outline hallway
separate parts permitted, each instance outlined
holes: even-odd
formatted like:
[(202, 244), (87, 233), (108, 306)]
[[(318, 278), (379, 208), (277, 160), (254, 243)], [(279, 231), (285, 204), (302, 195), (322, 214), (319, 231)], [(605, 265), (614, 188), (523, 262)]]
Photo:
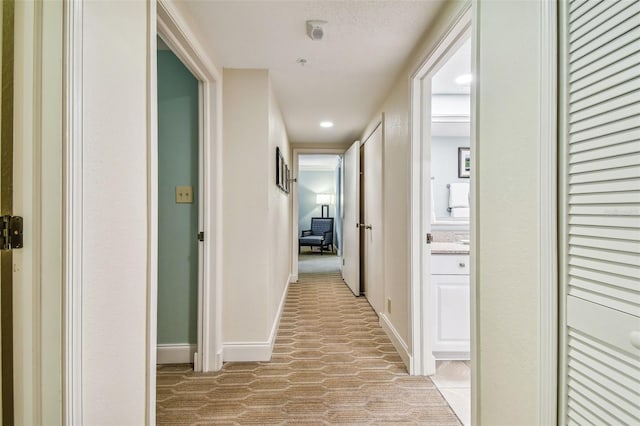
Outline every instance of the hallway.
[(378, 320), (365, 298), (355, 298), (343, 282), (339, 273), (308, 274), (300, 274), (299, 282), (290, 285), (271, 362), (227, 363), (219, 373), (194, 374), (188, 365), (158, 367), (157, 383), (157, 424), (168, 424), (357, 424), (398, 423), (456, 425), (461, 424), (429, 378), (409, 376), (402, 361), (379, 325)]

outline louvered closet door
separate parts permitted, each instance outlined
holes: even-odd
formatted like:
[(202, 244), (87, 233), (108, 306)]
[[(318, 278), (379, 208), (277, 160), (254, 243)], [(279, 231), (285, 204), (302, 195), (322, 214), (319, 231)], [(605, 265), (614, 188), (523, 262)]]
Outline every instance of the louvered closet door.
[(562, 242), (561, 282), (562, 323), (560, 424), (640, 425), (640, 1), (575, 0), (564, 5), (561, 21), (561, 139)]

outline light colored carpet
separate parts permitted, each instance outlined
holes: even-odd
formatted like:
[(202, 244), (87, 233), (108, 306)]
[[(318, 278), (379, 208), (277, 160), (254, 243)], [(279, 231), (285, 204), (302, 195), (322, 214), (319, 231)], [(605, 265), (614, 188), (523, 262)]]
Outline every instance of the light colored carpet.
[(220, 373), (194, 374), (188, 365), (158, 367), (157, 386), (157, 423), (180, 425), (211, 424), (241, 425), (254, 424), (310, 425), (345, 424), (354, 425), (387, 424), (460, 425), (459, 421), (429, 378), (409, 376), (400, 358), (379, 324), (378, 319), (365, 298), (355, 298), (337, 273), (329, 274), (302, 274), (298, 283), (290, 285), (271, 362), (226, 363)]
[(325, 253), (321, 255), (319, 251), (310, 252), (306, 250), (299, 255), (298, 270), (299, 274), (308, 273), (334, 273), (340, 271), (340, 266), (341, 258), (336, 255), (328, 253)]

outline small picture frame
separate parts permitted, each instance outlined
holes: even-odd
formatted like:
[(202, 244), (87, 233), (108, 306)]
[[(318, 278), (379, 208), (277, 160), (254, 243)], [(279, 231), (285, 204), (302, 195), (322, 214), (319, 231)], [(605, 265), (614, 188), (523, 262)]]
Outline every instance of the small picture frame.
[(282, 186), (282, 173), (281, 168), (282, 156), (279, 147), (276, 147), (276, 184), (280, 189)]
[(276, 184), (278, 188), (287, 194), (290, 192), (290, 171), (288, 166), (286, 163), (281, 151), (279, 147), (276, 147)]
[(288, 193), (290, 192), (290, 171), (288, 165), (285, 165), (285, 192)]
[(458, 178), (470, 178), (470, 148), (466, 147), (458, 147)]
[(287, 166), (283, 157), (281, 155), (280, 169), (281, 175), (281, 179), (280, 188), (282, 191), (286, 191), (286, 168)]

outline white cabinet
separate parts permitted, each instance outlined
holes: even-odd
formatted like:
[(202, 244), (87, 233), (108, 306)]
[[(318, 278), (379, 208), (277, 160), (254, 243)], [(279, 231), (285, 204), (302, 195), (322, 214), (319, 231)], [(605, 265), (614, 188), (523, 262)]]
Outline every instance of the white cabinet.
[(436, 359), (451, 359), (464, 360), (469, 359), (470, 351), (470, 296), (469, 255), (447, 254), (435, 254), (431, 256), (432, 264), (431, 288), (432, 292), (432, 350)]

